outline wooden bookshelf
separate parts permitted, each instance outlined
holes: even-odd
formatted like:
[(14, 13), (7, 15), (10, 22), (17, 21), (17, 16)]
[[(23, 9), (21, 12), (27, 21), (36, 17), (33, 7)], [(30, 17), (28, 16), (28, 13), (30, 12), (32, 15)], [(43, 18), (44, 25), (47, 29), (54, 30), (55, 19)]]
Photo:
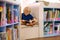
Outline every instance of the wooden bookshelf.
[[(16, 4), (12, 2), (9, 2), (5, 0), (0, 0), (0, 35), (3, 35), (0, 37), (1, 40), (20, 40), (20, 36), (19, 36), (20, 34), (19, 34), (19, 25), (20, 25), (19, 19), (20, 20), (20, 12), (19, 11), (20, 11), (20, 7), (19, 4)], [(16, 29), (18, 29), (18, 30), (15, 30), (15, 25), (17, 28)], [(15, 37), (15, 35), (17, 35), (18, 34), (18, 36), (16, 36), (16, 39), (14, 37)], [(14, 35), (14, 33), (17, 33)], [(16, 25), (17, 25), (17, 26)], [(5, 36), (4, 35), (5, 35)], [(4, 36), (4, 37), (3, 37)], [(18, 38), (17, 38), (18, 37)]]

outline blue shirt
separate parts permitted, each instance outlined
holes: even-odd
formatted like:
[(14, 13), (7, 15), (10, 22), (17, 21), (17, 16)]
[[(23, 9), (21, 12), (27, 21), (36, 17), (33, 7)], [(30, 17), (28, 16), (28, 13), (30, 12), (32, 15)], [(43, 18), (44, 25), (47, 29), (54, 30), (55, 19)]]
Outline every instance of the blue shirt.
[(23, 12), (22, 15), (22, 20), (24, 20), (28, 21), (33, 19), (33, 16), (31, 14), (25, 15)]

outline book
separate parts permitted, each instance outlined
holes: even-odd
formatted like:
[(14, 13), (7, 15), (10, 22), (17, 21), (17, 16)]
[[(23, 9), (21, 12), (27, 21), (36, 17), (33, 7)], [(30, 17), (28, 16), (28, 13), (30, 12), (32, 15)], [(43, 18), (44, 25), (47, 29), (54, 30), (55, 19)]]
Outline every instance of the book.
[(44, 11), (44, 20), (46, 21), (47, 12), (49, 11)]
[(49, 11), (47, 11), (46, 20), (49, 20)]
[(49, 11), (50, 20), (53, 20), (53, 12), (54, 11), (50, 10)]
[(55, 13), (55, 20), (58, 20), (58, 14), (59, 16), (58, 11), (59, 10), (56, 10)]
[(14, 25), (14, 31), (13, 32), (14, 36), (14, 40), (18, 40), (18, 28), (17, 30), (18, 25)]
[(17, 33), (17, 29), (14, 28), (14, 40), (18, 40)]
[(53, 24), (50, 24), (50, 29), (49, 34), (52, 34), (53, 32)]
[(8, 25), (10, 22), (11, 24), (11, 15), (12, 17), (11, 12), (11, 10), (8, 6), (7, 9), (7, 13), (6, 16)]
[(3, 12), (2, 14), (1, 17), (2, 15), (1, 21), (1, 25), (5, 25), (6, 23), (5, 14)]
[(4, 11), (3, 10), (3, 6), (0, 6), (0, 12)]
[(0, 40), (6, 40), (6, 33), (2, 33), (1, 35), (0, 33)]
[(4, 16), (3, 11), (3, 6), (0, 6), (0, 25), (1, 27), (4, 23), (2, 22), (5, 21), (4, 18), (3, 14)]
[(18, 11), (14, 10), (14, 22), (18, 22), (18, 13), (17, 15)]
[(55, 31), (55, 33), (60, 33), (60, 24), (56, 24), (58, 25), (55, 25), (54, 29)]
[(7, 40), (12, 40), (12, 29), (11, 28), (7, 28), (6, 32), (7, 30)]
[(1, 11), (0, 13), (0, 27), (1, 25)]
[(60, 20), (60, 10), (58, 10), (58, 20)]

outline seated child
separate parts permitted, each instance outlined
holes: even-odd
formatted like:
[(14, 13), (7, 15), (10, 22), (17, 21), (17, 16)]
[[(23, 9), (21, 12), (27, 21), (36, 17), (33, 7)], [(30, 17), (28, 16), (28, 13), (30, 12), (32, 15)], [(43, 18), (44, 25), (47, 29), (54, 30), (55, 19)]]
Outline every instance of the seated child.
[(37, 22), (36, 18), (35, 18), (30, 14), (31, 10), (29, 7), (25, 7), (24, 9), (24, 13), (22, 13), (22, 17), (21, 24), (23, 25), (32, 26), (36, 24)]

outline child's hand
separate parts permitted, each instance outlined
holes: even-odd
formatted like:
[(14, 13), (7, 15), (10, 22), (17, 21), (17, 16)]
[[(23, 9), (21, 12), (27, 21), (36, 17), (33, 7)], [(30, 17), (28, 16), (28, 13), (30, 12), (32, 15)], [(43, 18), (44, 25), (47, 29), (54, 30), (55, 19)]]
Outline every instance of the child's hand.
[(31, 23), (32, 23), (32, 20), (28, 21)]
[(21, 22), (25, 22), (25, 20), (21, 20)]
[(21, 24), (24, 25), (26, 24), (26, 21), (25, 20), (21, 20)]

